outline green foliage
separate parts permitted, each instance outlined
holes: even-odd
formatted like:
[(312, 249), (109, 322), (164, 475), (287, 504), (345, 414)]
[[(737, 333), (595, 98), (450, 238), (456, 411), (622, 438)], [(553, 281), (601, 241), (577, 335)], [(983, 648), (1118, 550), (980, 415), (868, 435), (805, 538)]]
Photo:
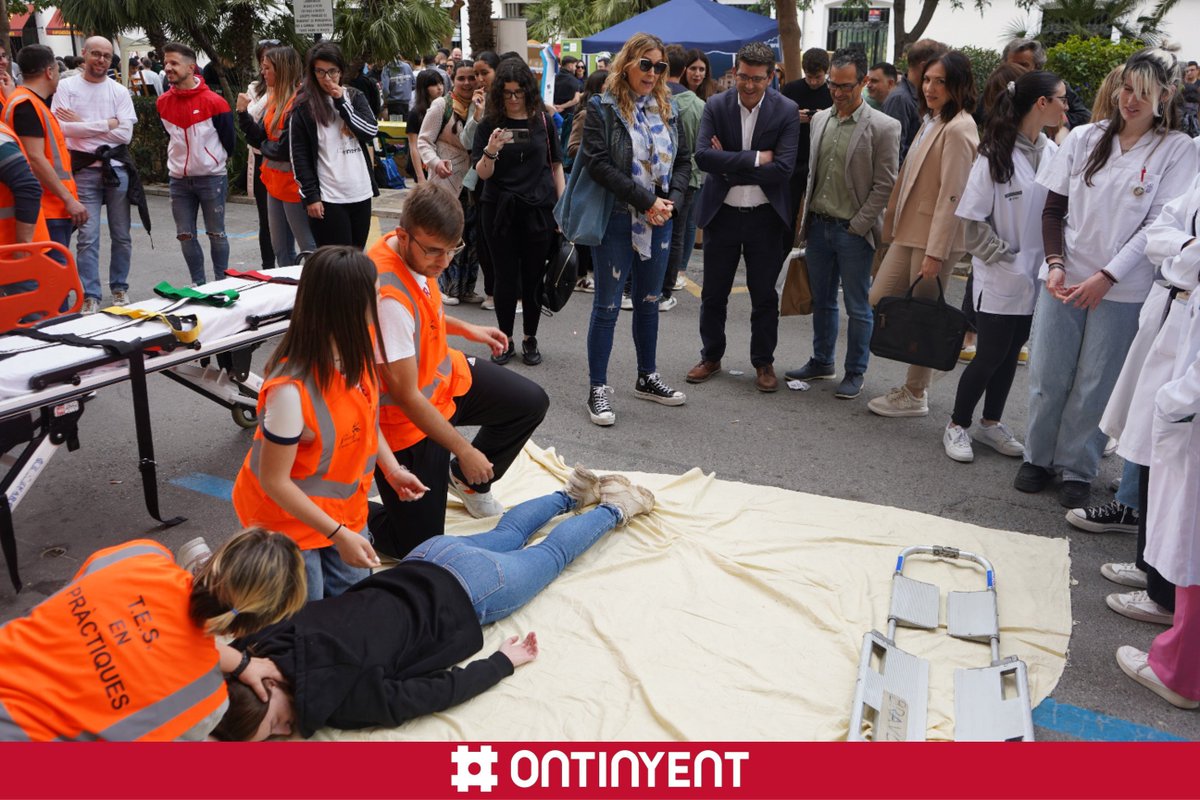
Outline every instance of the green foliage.
[(166, 183), (168, 179), (167, 162), (167, 151), (168, 135), (163, 127), (157, 111), (155, 97), (133, 96), (133, 102), (137, 118), (130, 147), (134, 162), (143, 182), (148, 183)]
[(1086, 105), (1091, 106), (1097, 90), (1111, 69), (1127, 60), (1129, 56), (1145, 46), (1143, 42), (1126, 39), (1116, 43), (1099, 37), (1085, 38), (1071, 36), (1065, 41), (1049, 49), (1046, 69), (1058, 75), (1078, 93)]
[(339, 0), (335, 13), (335, 35), (349, 61), (360, 59), (373, 63), (390, 63), (397, 54), (414, 55), (433, 51), (435, 45), (452, 33), (454, 25), (449, 15), (439, 4), (421, 0), (362, 0), (352, 3), (347, 0)]
[(588, 3), (577, 0), (543, 0), (527, 5), (530, 36), (540, 42), (560, 38), (584, 38), (659, 5), (666, 0), (592, 0)]
[(1001, 55), (998, 51), (972, 46), (965, 46), (957, 49), (969, 58), (977, 92), (982, 92), (983, 87), (990, 75), (1001, 64)]

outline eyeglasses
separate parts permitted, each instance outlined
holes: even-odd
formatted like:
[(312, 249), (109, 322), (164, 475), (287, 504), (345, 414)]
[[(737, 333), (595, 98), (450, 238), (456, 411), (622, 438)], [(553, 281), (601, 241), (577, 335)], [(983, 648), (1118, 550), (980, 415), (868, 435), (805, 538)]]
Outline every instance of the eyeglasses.
[(741, 83), (751, 83), (756, 85), (760, 85), (765, 83), (769, 80), (769, 76), (761, 75), (752, 76), (741, 73), (735, 73), (735, 79)]
[(337, 80), (342, 74), (341, 70), (337, 68), (324, 69), (318, 68), (314, 68), (314, 73), (317, 78), (322, 78), (327, 77), (333, 80)]
[(850, 92), (857, 88), (859, 84), (857, 83), (837, 83), (827, 80), (827, 85), (831, 91)]
[(1051, 100), (1052, 99), (1059, 101), (1063, 105), (1065, 106), (1070, 105), (1066, 94), (1065, 94), (1052, 96)]
[(668, 63), (664, 61), (654, 62), (647, 58), (642, 58), (635, 62), (637, 67), (644, 72), (649, 72), (653, 71), (656, 75), (661, 75), (665, 73), (668, 68)]
[(420, 243), (413, 234), (409, 231), (409, 238), (421, 251), (427, 258), (437, 260), (449, 257), (452, 258), (456, 256), (466, 249), (466, 243), (460, 242), (457, 246), (448, 249), (444, 248), (429, 248)]
[(504, 99), (521, 99), (525, 97), (525, 91), (521, 89), (516, 90), (502, 90)]

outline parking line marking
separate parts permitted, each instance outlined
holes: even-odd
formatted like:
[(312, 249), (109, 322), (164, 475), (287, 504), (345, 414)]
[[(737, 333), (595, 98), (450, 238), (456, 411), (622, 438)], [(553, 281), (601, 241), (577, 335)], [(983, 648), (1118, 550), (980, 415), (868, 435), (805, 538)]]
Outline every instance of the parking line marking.
[(228, 502), (232, 501), (233, 482), (231, 481), (202, 473), (192, 473), (180, 477), (169, 479), (171, 484), (197, 492), (214, 498), (224, 500)]
[(1139, 741), (1187, 741), (1184, 738), (1153, 728), (1101, 713), (1062, 703), (1048, 698), (1033, 710), (1033, 721), (1035, 726), (1071, 736), (1084, 741), (1132, 742)]

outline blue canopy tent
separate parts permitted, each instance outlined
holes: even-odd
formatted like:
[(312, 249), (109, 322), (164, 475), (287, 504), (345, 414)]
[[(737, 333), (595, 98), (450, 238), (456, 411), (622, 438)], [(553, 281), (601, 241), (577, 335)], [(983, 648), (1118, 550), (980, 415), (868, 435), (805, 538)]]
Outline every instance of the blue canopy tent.
[(641, 32), (656, 35), (664, 41), (712, 53), (734, 54), (744, 43), (761, 40), (776, 47), (778, 38), (778, 26), (776, 20), (719, 3), (714, 0), (670, 0), (583, 40), (583, 53), (618, 52), (632, 35)]

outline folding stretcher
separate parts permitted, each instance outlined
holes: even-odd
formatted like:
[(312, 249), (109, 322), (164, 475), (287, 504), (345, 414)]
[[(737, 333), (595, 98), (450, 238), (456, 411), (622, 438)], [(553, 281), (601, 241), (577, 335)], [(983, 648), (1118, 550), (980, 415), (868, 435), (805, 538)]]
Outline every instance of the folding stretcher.
[[(156, 468), (146, 375), (159, 372), (231, 411), (234, 421), (244, 428), (256, 425), (257, 394), (263, 380), (250, 371), (251, 355), (261, 343), (287, 330), (301, 266), (254, 272), (226, 272), (231, 277), (193, 288), (177, 289), (164, 282), (155, 287), (157, 298), (87, 316), (70, 313), (79, 309), (83, 295), (71, 261), (69, 280), (48, 279), (48, 252), (55, 250), (71, 255), (57, 244), (0, 246), (0, 336), (0, 525), (0, 544), (14, 589), (21, 589), (12, 514), (62, 444), (73, 450), (79, 448), (78, 420), (97, 390), (128, 381), (132, 391), (139, 464), (146, 507), (151, 516), (165, 525), (179, 524), (183, 517), (163, 518), (158, 501)], [(38, 282), (36, 290), (11, 293), (15, 280)], [(62, 300), (72, 288), (77, 298), (70, 308)]]
[(893, 573), (887, 637), (874, 629), (864, 635), (848, 738), (852, 741), (924, 741), (927, 737), (926, 715), (929, 691), (929, 662), (900, 648), (895, 640), (898, 626), (935, 631), (939, 627), (940, 592), (937, 586), (902, 575), (906, 560), (914, 554), (973, 562), (985, 571), (986, 588), (976, 591), (947, 593), (946, 628), (950, 637), (989, 644), (991, 658), (988, 666), (954, 670), (955, 741), (1033, 741), (1034, 735), (1026, 664), (1014, 655), (1001, 659), (998, 647), (1000, 633), (994, 567), (985, 557), (956, 548), (941, 546), (912, 546), (902, 550)]

